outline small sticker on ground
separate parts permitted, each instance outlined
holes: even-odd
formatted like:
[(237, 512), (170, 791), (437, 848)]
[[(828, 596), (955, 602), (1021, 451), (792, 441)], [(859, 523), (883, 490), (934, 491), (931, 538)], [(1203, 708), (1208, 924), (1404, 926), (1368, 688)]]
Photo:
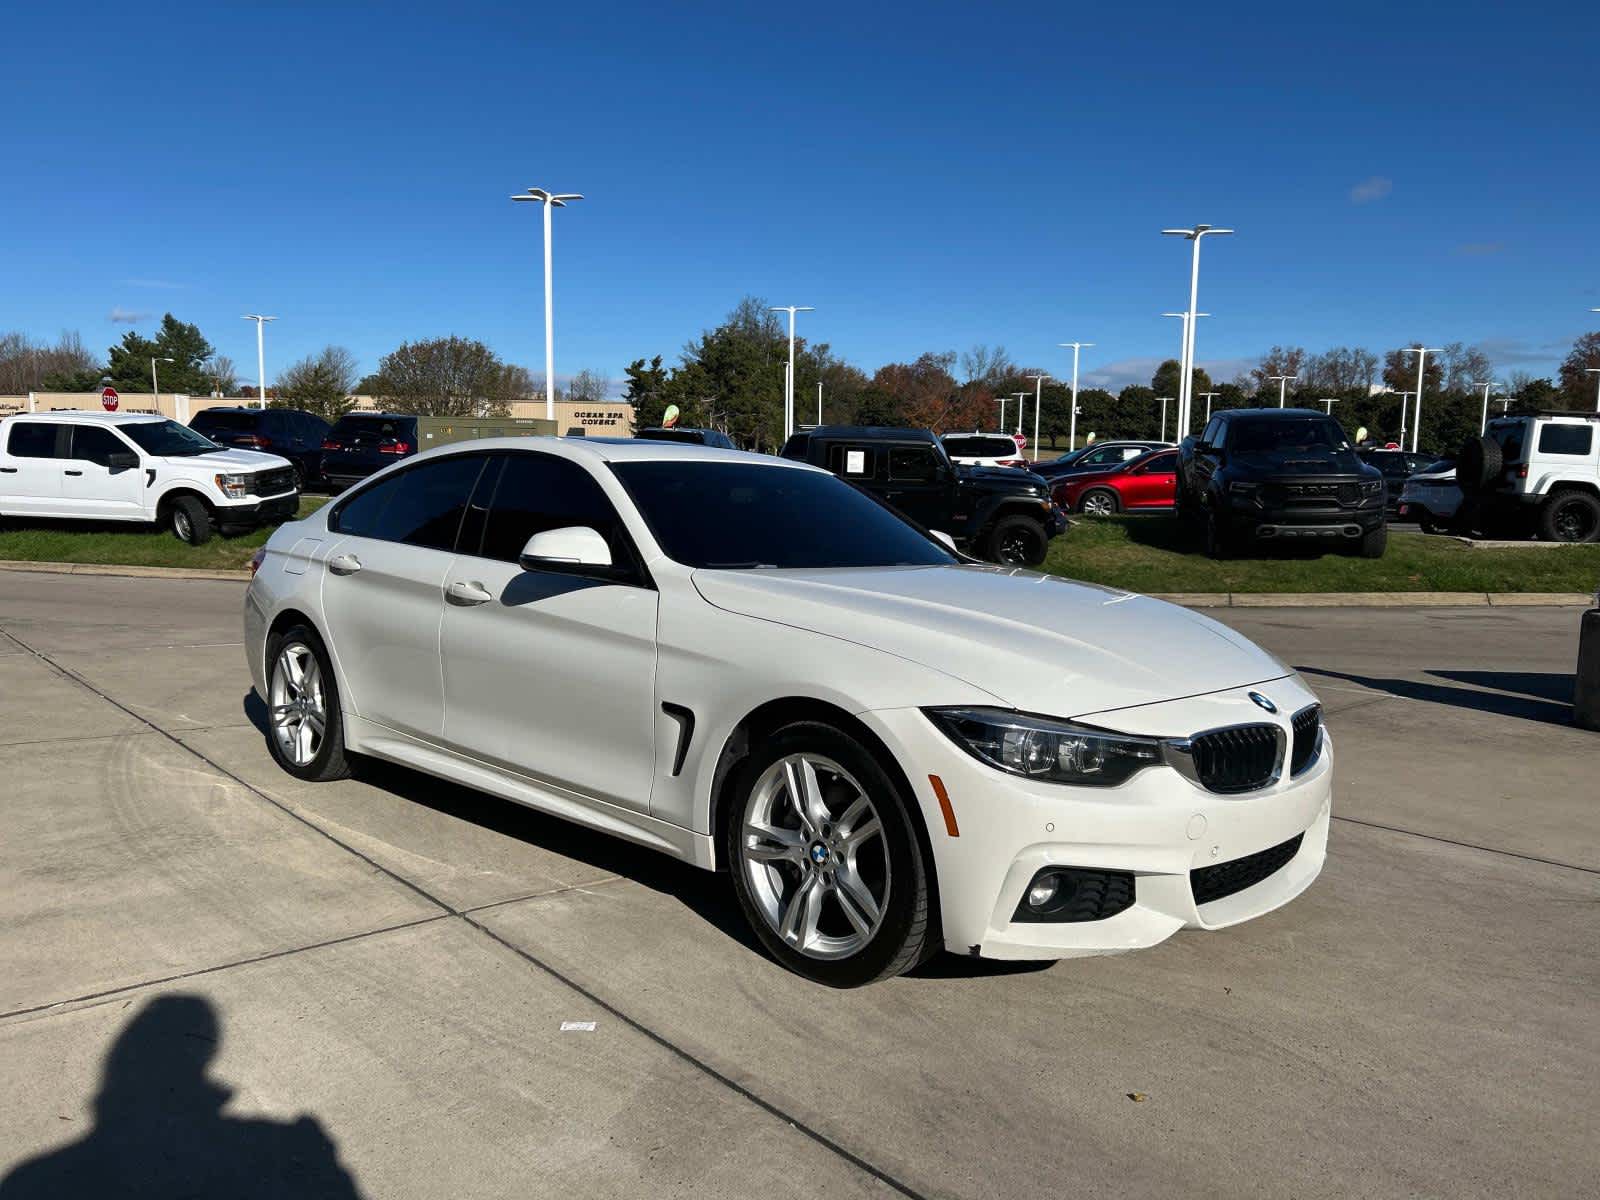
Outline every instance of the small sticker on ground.
[(562, 1021), (560, 1028), (561, 1032), (577, 1031), (586, 1032), (593, 1032), (596, 1028), (596, 1022), (591, 1020), (589, 1021)]

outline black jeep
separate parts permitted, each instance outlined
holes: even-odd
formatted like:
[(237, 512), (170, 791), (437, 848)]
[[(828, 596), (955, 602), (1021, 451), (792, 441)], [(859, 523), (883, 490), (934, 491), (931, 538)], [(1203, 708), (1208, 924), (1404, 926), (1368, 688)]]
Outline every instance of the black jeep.
[(1068, 520), (1051, 499), (1044, 479), (1016, 468), (961, 467), (953, 464), (939, 439), (930, 431), (874, 427), (824, 426), (794, 434), (783, 447), (782, 456), (817, 465), (875, 495), (926, 529), (946, 533), (962, 551), (1005, 565), (1036, 566), (1044, 560), (1049, 540), (1066, 529)]
[(1187, 438), (1180, 448), (1177, 496), (1178, 515), (1203, 529), (1208, 554), (1220, 559), (1244, 547), (1312, 542), (1378, 558), (1384, 553), (1387, 536), (1384, 477), (1379, 470), (1361, 461), (1339, 423), (1329, 415), (1302, 409), (1238, 409), (1214, 415), (1200, 436)]

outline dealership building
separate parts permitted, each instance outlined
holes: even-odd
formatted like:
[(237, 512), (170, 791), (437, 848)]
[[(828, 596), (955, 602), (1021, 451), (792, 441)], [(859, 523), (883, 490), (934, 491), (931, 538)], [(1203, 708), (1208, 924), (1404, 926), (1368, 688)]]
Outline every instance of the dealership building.
[[(556, 428), (565, 435), (580, 430), (587, 436), (633, 436), (634, 406), (622, 401), (557, 401), (555, 406)], [(258, 402), (255, 396), (233, 397), (193, 396), (178, 394), (123, 393), (118, 399), (118, 412), (158, 413), (186, 424), (200, 411), (214, 407), (254, 407)], [(103, 407), (100, 391), (84, 392), (38, 392), (21, 395), (0, 395), (0, 417), (14, 413), (72, 410), (97, 410)], [(513, 401), (508, 415), (513, 418), (543, 418), (547, 409), (544, 400)], [(373, 396), (355, 396), (356, 411), (381, 411), (384, 403)]]

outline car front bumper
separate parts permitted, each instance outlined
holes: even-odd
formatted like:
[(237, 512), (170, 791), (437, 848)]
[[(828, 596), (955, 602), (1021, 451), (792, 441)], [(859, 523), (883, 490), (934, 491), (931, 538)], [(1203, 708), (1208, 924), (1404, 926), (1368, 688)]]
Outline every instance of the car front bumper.
[(1340, 508), (1300, 508), (1264, 506), (1247, 497), (1231, 497), (1225, 517), (1231, 532), (1251, 535), (1260, 540), (1332, 540), (1359, 538), (1380, 528), (1386, 520), (1386, 510), (1382, 499), (1358, 507)]
[[(943, 936), (950, 951), (1000, 959), (1050, 959), (1114, 953), (1155, 945), (1181, 929), (1218, 929), (1252, 919), (1287, 903), (1314, 882), (1324, 861), (1331, 812), (1332, 744), (1324, 728), (1318, 757), (1299, 775), (1289, 779), (1286, 762), (1280, 780), (1254, 792), (1234, 796), (1210, 792), (1166, 764), (1151, 766), (1117, 788), (1076, 787), (1031, 781), (990, 768), (954, 744), (916, 708), (861, 714), (905, 767), (923, 815), (935, 861)], [(1291, 739), (1289, 716), (1316, 699), (1293, 677), (1257, 686), (1278, 702), (1279, 714), (1267, 716), (1248, 699), (1248, 688), (1083, 719), (1085, 724), (1156, 736), (1179, 737), (1232, 724), (1273, 723)], [(1013, 919), (1038, 871), (1051, 866), (1132, 875), (1133, 902), (1102, 919), (1063, 921)], [(1216, 900), (1196, 901), (1194, 872), (1227, 864), (1248, 873), (1254, 856), (1279, 848), (1287, 860), (1254, 882)], [(931, 779), (936, 775), (945, 791), (955, 834)]]
[(299, 510), (300, 494), (297, 490), (275, 496), (241, 503), (231, 503), (215, 506), (217, 523), (225, 525), (256, 525), (272, 521), (292, 519)]

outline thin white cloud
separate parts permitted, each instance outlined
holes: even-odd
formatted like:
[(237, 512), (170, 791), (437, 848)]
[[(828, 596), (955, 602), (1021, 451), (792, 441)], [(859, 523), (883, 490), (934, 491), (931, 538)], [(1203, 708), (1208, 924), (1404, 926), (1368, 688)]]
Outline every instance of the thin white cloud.
[(1390, 195), (1393, 189), (1393, 180), (1380, 176), (1374, 176), (1361, 181), (1350, 189), (1349, 196), (1352, 203), (1363, 204), (1385, 198)]
[(117, 306), (112, 309), (107, 318), (113, 323), (126, 324), (137, 324), (150, 318), (151, 314), (147, 311), (131, 310)]

